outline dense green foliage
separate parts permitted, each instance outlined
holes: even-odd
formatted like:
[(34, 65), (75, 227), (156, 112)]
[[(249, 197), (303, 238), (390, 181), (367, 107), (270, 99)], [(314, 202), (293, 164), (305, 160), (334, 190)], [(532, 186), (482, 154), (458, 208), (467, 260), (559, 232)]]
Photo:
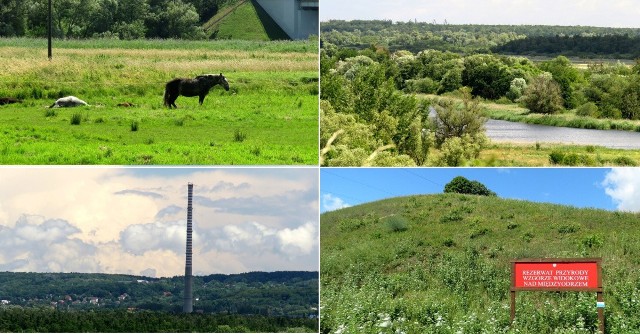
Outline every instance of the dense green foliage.
[(560, 86), (553, 79), (549, 73), (545, 73), (533, 79), (524, 90), (520, 100), (523, 105), (533, 113), (552, 114), (561, 111), (563, 108)]
[[(516, 323), (510, 327), (509, 314), (510, 260), (516, 258), (565, 257), (602, 257), (606, 328), (607, 333), (640, 333), (640, 305), (636, 302), (640, 292), (640, 229), (638, 214), (589, 209), (489, 197), (454, 194), (393, 198), (321, 214), (321, 333), (593, 333), (597, 332), (596, 294), (591, 292), (521, 292), (517, 294)], [(398, 233), (388, 227), (387, 219), (390, 215), (405, 217), (406, 228)]]
[(428, 49), (466, 53), (502, 52), (516, 54), (534, 54), (550, 56), (567, 55), (584, 57), (615, 58), (623, 58), (632, 59), (640, 57), (637, 40), (640, 36), (640, 28), (619, 28), (572, 26), (496, 25), (450, 24), (439, 24), (409, 21), (405, 22), (394, 22), (386, 20), (356, 20), (352, 21), (330, 20), (321, 24), (322, 41), (345, 47), (363, 49), (373, 45), (384, 46), (393, 52), (399, 50), (408, 50), (415, 53)]
[[(53, 35), (58, 38), (81, 38), (100, 37), (125, 39), (150, 38), (177, 38), (200, 39), (207, 37), (200, 24), (216, 14), (220, 8), (234, 3), (239, 0), (58, 0), (53, 2)], [(35, 37), (45, 37), (47, 32), (48, 0), (0, 0), (0, 36), (9, 37), (20, 36)]]
[(522, 39), (514, 40), (492, 48), (493, 52), (502, 54), (535, 55), (560, 55), (585, 58), (609, 57), (617, 59), (633, 59), (640, 58), (640, 36), (629, 36), (627, 33), (623, 35), (586, 35), (586, 34), (567, 36), (568, 35), (544, 36), (533, 36)]
[[(170, 312), (181, 312), (183, 301), (184, 277), (179, 276), (159, 279), (137, 276), (123, 275), (70, 273), (25, 273), (3, 272), (0, 276), (0, 299), (8, 301), (8, 305), (24, 307), (51, 307), (61, 310), (87, 310), (110, 309), (126, 310), (132, 308), (139, 310)], [(317, 315), (318, 291), (318, 272), (252, 272), (243, 274), (195, 276), (193, 282), (194, 308), (195, 312), (292, 317), (313, 317)]]
[[(484, 121), (477, 104), (465, 90), (462, 94), (464, 99), (459, 103), (451, 100), (431, 101), (421, 103), (413, 96), (406, 95), (398, 90), (399, 86), (411, 89), (412, 85), (422, 86), (423, 83), (408, 83), (413, 75), (430, 71), (433, 60), (429, 53), (416, 60), (412, 54), (404, 56), (402, 52), (392, 55), (384, 50), (368, 49), (354, 55), (345, 50), (329, 46), (321, 52), (321, 164), (329, 166), (359, 166), (363, 165), (386, 166), (419, 165), (463, 165), (476, 158), (485, 143), (484, 130)], [(452, 69), (438, 71), (443, 77), (459, 68), (452, 63)], [(437, 57), (447, 58), (455, 55), (447, 53), (435, 52)], [(444, 86), (453, 86), (451, 80), (443, 79)]]
[(461, 176), (457, 176), (444, 186), (444, 193), (454, 193), (474, 195), (487, 196), (496, 196), (496, 193), (490, 190), (484, 185), (477, 181), (472, 181), (465, 178)]
[(128, 312), (124, 310), (72, 311), (53, 310), (42, 308), (26, 309), (18, 307), (0, 307), (0, 331), (5, 332), (94, 332), (106, 332), (110, 333), (121, 332), (135, 333), (180, 332), (197, 332), (214, 333), (234, 332), (238, 333), (251, 332), (306, 332), (310, 333), (317, 332), (317, 319), (258, 316), (249, 316), (222, 314), (181, 314), (145, 311), (139, 312)]
[[(254, 42), (250, 41), (120, 40), (69, 40), (56, 43), (53, 60), (47, 61), (45, 39), (0, 39), (0, 54), (6, 66), (0, 74), (0, 96), (22, 99), (22, 103), (0, 106), (0, 161), (4, 164), (103, 164), (118, 165), (141, 164), (203, 165), (260, 164), (318, 164), (318, 110), (317, 43), (309, 41), (284, 41)], [(224, 73), (230, 84), (229, 92), (217, 86), (212, 89), (202, 105), (194, 97), (179, 97), (176, 103), (179, 108), (170, 110), (163, 106), (163, 95), (166, 82), (176, 77), (193, 77), (201, 73)], [(91, 105), (72, 109), (47, 109), (56, 99), (73, 94)], [(71, 119), (76, 112), (82, 115), (79, 125), (71, 125)], [(243, 132), (246, 138), (242, 143), (233, 139), (236, 132)], [(126, 103), (129, 107), (117, 106)]]

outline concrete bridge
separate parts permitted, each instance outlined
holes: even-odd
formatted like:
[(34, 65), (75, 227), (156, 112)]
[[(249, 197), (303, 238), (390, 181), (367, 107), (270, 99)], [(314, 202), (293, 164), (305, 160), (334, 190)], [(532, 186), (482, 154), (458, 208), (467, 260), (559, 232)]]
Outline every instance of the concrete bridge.
[(319, 31), (319, 0), (255, 0), (269, 15), (291, 39), (306, 39), (311, 35), (318, 35)]

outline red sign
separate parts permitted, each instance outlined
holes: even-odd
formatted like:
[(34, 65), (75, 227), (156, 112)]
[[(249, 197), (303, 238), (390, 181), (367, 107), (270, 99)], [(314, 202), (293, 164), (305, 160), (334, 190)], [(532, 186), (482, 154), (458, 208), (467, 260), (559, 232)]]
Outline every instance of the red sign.
[(600, 276), (600, 259), (526, 259), (522, 260), (517, 260), (513, 262), (512, 290), (575, 290), (582, 291), (587, 290), (596, 291), (602, 288)]

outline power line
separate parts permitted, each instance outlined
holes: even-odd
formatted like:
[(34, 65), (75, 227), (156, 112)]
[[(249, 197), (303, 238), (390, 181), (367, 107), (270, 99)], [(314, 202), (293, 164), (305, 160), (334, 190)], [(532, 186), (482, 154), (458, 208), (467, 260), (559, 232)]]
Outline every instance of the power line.
[(439, 183), (429, 179), (423, 176), (413, 172), (406, 168), (401, 169), (405, 172), (420, 178), (430, 182), (431, 183), (438, 186), (442, 187), (443, 185)]

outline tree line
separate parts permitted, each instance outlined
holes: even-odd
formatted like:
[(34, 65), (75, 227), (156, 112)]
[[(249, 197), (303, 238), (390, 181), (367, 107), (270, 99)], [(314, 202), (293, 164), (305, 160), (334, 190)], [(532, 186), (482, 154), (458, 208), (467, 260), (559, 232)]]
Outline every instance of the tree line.
[(321, 33), (323, 42), (327, 42), (338, 46), (359, 49), (364, 49), (373, 44), (385, 47), (391, 51), (406, 50), (416, 53), (426, 49), (430, 49), (460, 53), (476, 53), (503, 52), (514, 53), (525, 52), (548, 55), (578, 55), (587, 57), (636, 58), (637, 40), (640, 36), (640, 29), (634, 28), (587, 27), (577, 26), (506, 25), (442, 24), (419, 22), (394, 22), (387, 20), (357, 20), (353, 21), (332, 20), (321, 23)]
[[(239, 0), (54, 0), (53, 5), (53, 16), (52, 33), (57, 38), (91, 38), (100, 37), (126, 39), (151, 38), (174, 38), (197, 39), (208, 38), (200, 25), (217, 13), (221, 7)], [(48, 11), (48, 0), (0, 0), (0, 37), (45, 37), (47, 33)]]
[(178, 314), (162, 312), (131, 312), (124, 310), (74, 311), (66, 311), (44, 308), (0, 307), (0, 331), (5, 332), (109, 332), (113, 333), (118, 332), (143, 333), (148, 332), (303, 332), (318, 332), (318, 319), (279, 317), (249, 316), (222, 314)]
[[(70, 273), (24, 273), (2, 272), (0, 276), (0, 299), (7, 300), (10, 305), (30, 308), (51, 307), (62, 310), (131, 309), (181, 313), (183, 300), (184, 276), (156, 279), (146, 277), (123, 275)], [(318, 272), (253, 272), (244, 274), (224, 275), (194, 276), (193, 294), (198, 299), (194, 304), (194, 309), (207, 313), (217, 313), (274, 316), (297, 317), (312, 317), (317, 314), (318, 286)], [(89, 301), (97, 297), (95, 304)]]
[(516, 40), (494, 47), (491, 50), (496, 53), (505, 54), (528, 55), (562, 55), (572, 57), (591, 58), (604, 57), (608, 57), (616, 59), (633, 59), (640, 58), (640, 36), (631, 36), (626, 34), (622, 35), (588, 36), (562, 36), (558, 35), (554, 36), (534, 36)]

